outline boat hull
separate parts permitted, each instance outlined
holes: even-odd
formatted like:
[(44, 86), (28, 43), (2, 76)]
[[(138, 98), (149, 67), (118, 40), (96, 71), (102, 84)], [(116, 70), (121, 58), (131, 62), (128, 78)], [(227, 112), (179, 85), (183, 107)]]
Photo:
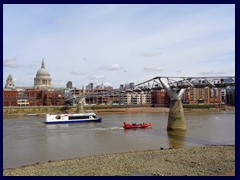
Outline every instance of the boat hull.
[(25, 114), (25, 116), (39, 116), (39, 114)]
[(125, 129), (133, 129), (146, 128), (150, 128), (151, 126), (138, 127), (132, 127), (124, 126)]
[(61, 124), (72, 123), (76, 123), (91, 122), (101, 122), (102, 120), (103, 119), (99, 117), (99, 118), (91, 120), (87, 119), (86, 120), (82, 119), (76, 120), (78, 119), (74, 120), (68, 120), (54, 121), (44, 121), (45, 124)]
[(152, 127), (152, 123), (142, 124), (138, 124), (134, 125), (132, 124), (124, 123), (124, 126), (122, 126), (126, 129), (135, 129), (144, 128), (148, 128)]

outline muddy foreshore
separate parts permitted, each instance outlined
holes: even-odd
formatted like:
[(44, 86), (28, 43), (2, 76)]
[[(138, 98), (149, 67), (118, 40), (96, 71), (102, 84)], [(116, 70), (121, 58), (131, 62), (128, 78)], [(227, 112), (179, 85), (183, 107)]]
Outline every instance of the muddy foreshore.
[(78, 158), (74, 159), (50, 162), (41, 164), (37, 164), (14, 169), (7, 169), (3, 170), (3, 175), (6, 176), (235, 176), (235, 145), (231, 146), (215, 146), (193, 147), (186, 147), (178, 149), (168, 149), (150, 150), (110, 154)]

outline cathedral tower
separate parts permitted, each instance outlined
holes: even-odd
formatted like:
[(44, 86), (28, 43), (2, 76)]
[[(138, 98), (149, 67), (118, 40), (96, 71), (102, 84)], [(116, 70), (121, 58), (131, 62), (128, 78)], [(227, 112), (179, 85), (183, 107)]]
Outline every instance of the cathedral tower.
[(15, 89), (15, 87), (12, 76), (11, 75), (10, 73), (7, 78), (6, 83), (4, 89)]

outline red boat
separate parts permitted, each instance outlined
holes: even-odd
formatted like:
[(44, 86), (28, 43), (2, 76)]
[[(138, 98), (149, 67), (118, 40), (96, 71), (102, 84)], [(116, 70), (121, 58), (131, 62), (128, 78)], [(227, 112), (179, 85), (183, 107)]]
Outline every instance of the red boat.
[(144, 123), (140, 124), (134, 123), (131, 124), (124, 122), (124, 126), (122, 126), (126, 129), (139, 128), (148, 128), (152, 126), (152, 123)]

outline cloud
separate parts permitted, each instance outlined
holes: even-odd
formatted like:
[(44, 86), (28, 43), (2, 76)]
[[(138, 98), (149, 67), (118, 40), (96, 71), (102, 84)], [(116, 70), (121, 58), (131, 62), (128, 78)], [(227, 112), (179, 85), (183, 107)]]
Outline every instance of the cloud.
[(92, 80), (99, 81), (97, 80), (102, 80), (106, 77), (103, 75), (95, 75), (91, 76), (87, 79)]
[(146, 71), (164, 71), (165, 69), (165, 68), (153, 66), (146, 66), (148, 67), (144, 67), (143, 70)]
[(103, 83), (103, 84), (105, 87), (112, 86), (112, 84), (107, 82)]
[(34, 77), (36, 73), (34, 72), (27, 72), (25, 73)]
[(12, 68), (16, 68), (22, 66), (20, 65), (16, 62), (16, 58), (6, 58), (5, 60), (4, 58), (3, 64), (5, 67)]
[(87, 78), (95, 85), (93, 86), (97, 85), (102, 84), (104, 79), (105, 79), (105, 76), (103, 75), (94, 75)]
[(36, 65), (21, 65), (21, 67), (22, 67), (31, 69), (39, 66)]
[(24, 68), (28, 68), (30, 69), (37, 66), (35, 65), (27, 65), (19, 64), (16, 60), (16, 58), (7, 58), (3, 60), (3, 64), (5, 67), (12, 68), (21, 68), (19, 67)]
[[(235, 65), (234, 61), (235, 45), (235, 5), (229, 5), (118, 5), (73, 5), (53, 5), (47, 6), (32, 5), (30, 9), (28, 5), (9, 5), (4, 8), (3, 31), (4, 35), (3, 44), (4, 48), (3, 51), (4, 57), (18, 57), (8, 61), (4, 61), (4, 71), (6, 77), (8, 72), (14, 70), (16, 77), (20, 78), (24, 81), (28, 76), (35, 77), (25, 72), (36, 72), (42, 65), (38, 61), (37, 68), (27, 69), (27, 65), (35, 63), (34, 60), (40, 59), (44, 56), (47, 60), (46, 68), (50, 73), (54, 81), (64, 79), (76, 79), (76, 85), (87, 84), (94, 81), (92, 80), (102, 79), (112, 83), (116, 87), (127, 81), (137, 81), (146, 80), (147, 76), (155, 73), (158, 74), (182, 76), (198, 76), (196, 75), (218, 72), (234, 73)], [(105, 76), (92, 76), (95, 74), (104, 74)], [(116, 76), (116, 73), (121, 73), (121, 76)], [(73, 69), (81, 67), (78, 71)], [(156, 60), (153, 62), (147, 62), (150, 60)]]
[(84, 56), (83, 61), (87, 62), (89, 60), (85, 57)]
[(74, 75), (85, 75), (86, 73), (85, 72), (81, 72), (81, 71), (77, 69), (73, 69), (70, 73)]
[(58, 25), (63, 25), (67, 23), (67, 22), (65, 18), (57, 18), (56, 20), (55, 18), (55, 23), (60, 24)]
[(114, 71), (117, 70), (122, 70), (123, 68), (121, 65), (117, 64), (111, 64), (113, 65), (108, 65), (100, 67), (97, 69), (106, 70)]
[(220, 72), (222, 71), (217, 72), (211, 71), (202, 71), (197, 73), (200, 75), (206, 76), (209, 75), (222, 75), (227, 73), (225, 72)]
[(53, 85), (53, 86), (58, 87), (66, 87), (67, 82), (60, 80), (54, 80)]
[(180, 73), (184, 72), (184, 70), (182, 69), (180, 69), (175, 72)]
[(22, 77), (18, 77), (18, 78), (13, 77), (14, 82), (15, 86), (26, 86), (33, 87), (33, 78), (28, 78), (24, 80), (23, 81)]
[(112, 84), (108, 82), (103, 82), (105, 83), (99, 83), (95, 85), (98, 86), (102, 86), (103, 85), (105, 87), (112, 87)]
[(143, 52), (139, 53), (140, 56), (148, 58), (150, 57), (154, 57), (162, 55), (162, 53), (160, 52), (156, 52), (150, 53), (146, 52)]

